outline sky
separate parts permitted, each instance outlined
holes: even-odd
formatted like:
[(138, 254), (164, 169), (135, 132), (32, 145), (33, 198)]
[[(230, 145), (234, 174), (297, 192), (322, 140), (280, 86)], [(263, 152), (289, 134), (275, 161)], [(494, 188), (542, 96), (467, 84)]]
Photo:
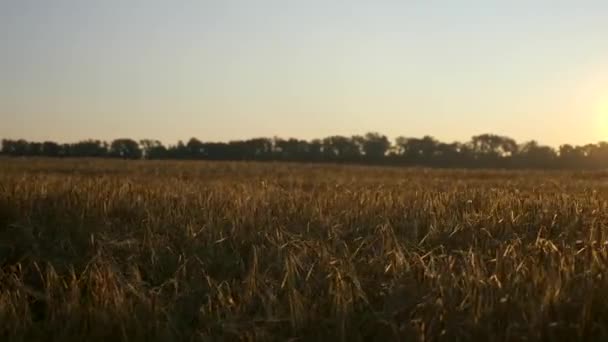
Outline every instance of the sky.
[(378, 131), (391, 137), (431, 135), (443, 141), (466, 141), (474, 134), (493, 133), (510, 136), (521, 142), (532, 139), (554, 146), (564, 143), (584, 144), (608, 139), (608, 1), (372, 0), (184, 0), (180, 1), (160, 0), (0, 0), (0, 138), (71, 142), (87, 138), (110, 139), (125, 137), (137, 139), (154, 138), (169, 144), (195, 137), (208, 142), (274, 136), (308, 139)]

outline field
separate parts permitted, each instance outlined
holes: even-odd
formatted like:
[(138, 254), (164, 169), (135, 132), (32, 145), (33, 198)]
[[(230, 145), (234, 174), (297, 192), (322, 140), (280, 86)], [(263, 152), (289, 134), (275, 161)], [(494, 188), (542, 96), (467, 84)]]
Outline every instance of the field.
[(280, 341), (334, 340), (339, 341), (433, 341), (606, 340), (608, 336), (608, 233), (608, 172), (574, 172), (437, 170), (270, 163), (230, 163), (85, 160), (0, 159), (0, 341), (223, 341), (227, 340)]

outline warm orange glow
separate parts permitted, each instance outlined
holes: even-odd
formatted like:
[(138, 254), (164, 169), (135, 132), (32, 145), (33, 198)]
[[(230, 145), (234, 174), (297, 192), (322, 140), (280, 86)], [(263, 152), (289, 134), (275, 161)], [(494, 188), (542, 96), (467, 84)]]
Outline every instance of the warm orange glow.
[(595, 115), (597, 119), (597, 125), (596, 129), (600, 137), (605, 140), (608, 140), (608, 95), (600, 99), (597, 103), (595, 107), (595, 111), (594, 115)]

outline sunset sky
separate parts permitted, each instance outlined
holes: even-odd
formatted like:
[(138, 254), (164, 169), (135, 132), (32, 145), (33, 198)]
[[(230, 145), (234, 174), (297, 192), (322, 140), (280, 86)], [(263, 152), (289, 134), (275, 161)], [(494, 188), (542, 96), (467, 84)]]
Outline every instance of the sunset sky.
[(508, 135), (520, 141), (532, 139), (555, 146), (565, 142), (580, 144), (608, 139), (608, 1), (509, 1), (303, 0), (220, 0), (216, 1), (122, 0), (0, 0), (0, 138), (24, 138), (34, 140), (74, 141), (86, 138), (157, 138), (168, 144), (195, 136), (203, 140), (225, 140), (267, 136), (314, 138), (335, 134), (352, 135), (375, 130), (393, 137), (432, 135), (443, 141), (465, 141), (473, 135), (487, 132)]

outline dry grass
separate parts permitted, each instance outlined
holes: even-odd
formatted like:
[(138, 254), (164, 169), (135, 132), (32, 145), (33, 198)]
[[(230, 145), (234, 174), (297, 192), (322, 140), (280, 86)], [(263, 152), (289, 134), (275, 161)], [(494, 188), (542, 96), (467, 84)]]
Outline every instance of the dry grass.
[(600, 173), (405, 170), (407, 169), (244, 163), (136, 162), (85, 160), (30, 160), (4, 159), (0, 163), (0, 339), (4, 341), (88, 341), (341, 340), (345, 341), (392, 340), (430, 341), (487, 340), (596, 340), (608, 338), (608, 279), (604, 272), (608, 264), (608, 182), (608, 174)]

